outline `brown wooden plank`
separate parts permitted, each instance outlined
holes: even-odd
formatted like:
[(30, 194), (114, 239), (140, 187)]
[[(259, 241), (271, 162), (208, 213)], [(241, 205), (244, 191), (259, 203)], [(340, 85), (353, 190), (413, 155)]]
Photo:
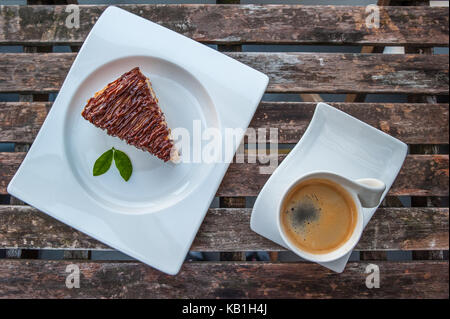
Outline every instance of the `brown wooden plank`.
[[(367, 28), (365, 24), (367, 15), (365, 7), (346, 6), (256, 5), (226, 6), (214, 5), (120, 5), (125, 9), (201, 42), (223, 44), (258, 43), (297, 44), (345, 44), (386, 45), (419, 44), (423, 46), (448, 46), (449, 36), (448, 12), (443, 8), (391, 7), (380, 7), (380, 28)], [(94, 6), (84, 5), (80, 7), (80, 28), (67, 28), (64, 21), (71, 12), (65, 12), (65, 6), (4, 6), (0, 7), (0, 44), (59, 44), (81, 44), (97, 19), (106, 6)]]
[(355, 93), (359, 92), (374, 93), (399, 93), (432, 91), (432, 94), (448, 94), (448, 56), (442, 55), (427, 56), (415, 55), (381, 54), (372, 54), (288, 53), (234, 53), (230, 56), (270, 76), (270, 81), (267, 92), (275, 92), (294, 93), (299, 92), (316, 93)]
[[(430, 196), (448, 196), (449, 188), (449, 155), (409, 155), (406, 160), (394, 184), (389, 193), (391, 195)], [(270, 175), (259, 174), (259, 164), (243, 163), (244, 164), (232, 163), (229, 168), (216, 195), (228, 197), (241, 196), (256, 196)], [(6, 187), (9, 182), (18, 168), (26, 153), (16, 152), (4, 152), (0, 154), (0, 194), (6, 194)], [(279, 163), (285, 158), (285, 155), (280, 155), (278, 159)]]
[[(416, 104), (368, 103), (330, 103), (329, 104), (409, 144), (447, 144), (449, 139), (448, 105), (442, 104), (426, 104), (422, 103)], [(278, 143), (297, 143), (300, 139), (309, 124), (317, 103), (269, 102), (262, 102), (249, 126), (255, 128), (278, 128)]]
[[(226, 52), (225, 54), (267, 74), (271, 78), (267, 92), (292, 93), (373, 93), (448, 94), (449, 80), (448, 76), (449, 68), (448, 55), (424, 55), (412, 54), (408, 55), (388, 54), (311, 53), (250, 53)], [(75, 57), (75, 53), (21, 54), (4, 53), (0, 55), (0, 92), (45, 93), (58, 91)]]
[(80, 288), (68, 289), (65, 284), (67, 275), (66, 268), (72, 261), (16, 260), (0, 260), (0, 298), (353, 298), (449, 298), (449, 274), (448, 261), (378, 262), (380, 278), (380, 288), (367, 289), (366, 283), (368, 262), (350, 262), (342, 274), (337, 274), (317, 264), (309, 263), (205, 262), (197, 263), (193, 262), (185, 263), (177, 276), (168, 276), (141, 263), (127, 262), (118, 263), (102, 262), (77, 262), (80, 272)]
[(51, 102), (14, 102), (10, 103), (6, 102), (0, 102), (0, 142), (9, 142), (32, 143), (45, 119), (52, 104)]
[(394, 191), (389, 193), (391, 194), (407, 196), (411, 194), (416, 194), (412, 196), (449, 196), (449, 155), (431, 155), (431, 160), (425, 155), (409, 155), (406, 159), (404, 164), (392, 188)]
[[(409, 144), (447, 144), (449, 139), (448, 104), (406, 104), (374, 103), (330, 103), (330, 104), (387, 133)], [(250, 125), (253, 128), (278, 128), (278, 143), (297, 143), (309, 124), (317, 103), (306, 103), (262, 102), (259, 107)], [(0, 102), (0, 142), (32, 143), (42, 124), (52, 103), (40, 102), (29, 103), (19, 102)]]
[[(380, 208), (368, 225), (356, 249), (365, 251), (406, 250), (444, 250), (449, 248), (449, 208)], [(109, 250), (109, 247), (70, 227), (65, 225), (29, 206), (9, 205), (11, 206), (0, 206), (0, 248), (43, 249), (70, 249)], [(190, 250), (197, 251), (223, 251), (227, 252), (246, 251), (281, 251), (285, 249), (251, 231), (250, 222), (251, 209), (247, 208), (209, 209), (209, 211)]]
[[(407, 158), (394, 184), (389, 193), (391, 195), (431, 196), (448, 196), (449, 186), (449, 168), (448, 155), (410, 155)], [(217, 196), (256, 196), (270, 175), (258, 174), (260, 165), (245, 163), (242, 164), (231, 164), (226, 174), (218, 191)], [(285, 157), (285, 155), (280, 155), (278, 160), (279, 164)]]
[[(219, 202), (219, 206), (222, 208), (244, 208), (245, 210), (246, 204), (246, 197), (220, 197)], [(221, 251), (219, 255), (221, 261), (245, 261), (246, 259), (245, 252), (241, 251), (224, 252), (223, 250), (219, 248), (218, 251)], [(250, 229), (247, 227), (244, 231), (243, 235), (246, 236)], [(192, 249), (197, 249), (195, 243)], [(219, 228), (216, 228), (217, 231), (223, 231)], [(211, 215), (210, 216), (215, 214), (215, 209)], [(228, 224), (232, 224), (231, 219)], [(241, 211), (240, 209), (235, 211)], [(208, 231), (204, 232), (208, 234)], [(218, 238), (215, 235), (214, 238)], [(225, 209), (221, 211), (226, 211)], [(223, 216), (222, 214), (219, 215)], [(239, 215), (236, 216), (240, 217)], [(238, 249), (238, 247), (235, 248)]]

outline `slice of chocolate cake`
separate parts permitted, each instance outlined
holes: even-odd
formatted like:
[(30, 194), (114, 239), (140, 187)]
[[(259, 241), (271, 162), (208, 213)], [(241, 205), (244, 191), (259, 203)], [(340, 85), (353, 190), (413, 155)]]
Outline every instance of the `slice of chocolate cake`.
[(170, 130), (165, 119), (163, 112), (158, 104), (158, 100), (153, 90), (149, 79), (143, 75), (138, 67), (124, 74), (101, 90), (88, 100), (87, 104), (81, 114), (84, 118), (96, 126), (107, 131), (108, 134), (119, 138), (136, 147), (149, 152), (166, 162), (169, 161), (178, 162), (179, 158), (178, 152), (171, 137)]

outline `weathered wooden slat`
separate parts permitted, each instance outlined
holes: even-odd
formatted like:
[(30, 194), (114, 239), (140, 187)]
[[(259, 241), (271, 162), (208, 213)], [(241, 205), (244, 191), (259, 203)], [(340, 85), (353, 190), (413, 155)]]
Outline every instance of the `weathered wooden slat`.
[[(281, 5), (262, 6), (258, 5), (227, 6), (193, 5), (123, 5), (122, 8), (199, 41), (220, 44), (262, 43), (281, 44), (366, 44), (386, 45), (419, 44), (423, 46), (448, 46), (449, 36), (448, 12), (444, 8), (410, 7), (380, 7), (380, 28), (367, 28), (366, 18), (369, 14), (364, 6), (315, 6)], [(11, 6), (2, 6), (0, 10), (0, 44), (74, 44), (78, 45), (82, 43), (95, 22), (107, 6), (80, 6), (80, 28), (68, 28), (65, 24), (66, 19), (73, 11), (65, 12), (66, 6), (35, 6), (31, 7)]]
[(45, 119), (47, 115), (48, 111), (52, 104), (51, 102), (33, 102), (35, 103), (27, 102), (0, 102), (0, 142), (9, 142), (32, 143)]
[(350, 262), (343, 273), (337, 274), (319, 265), (311, 263), (206, 262), (185, 263), (177, 276), (168, 276), (141, 263), (127, 262), (118, 263), (102, 262), (77, 262), (80, 272), (80, 288), (68, 289), (65, 284), (67, 276), (66, 267), (75, 261), (13, 260), (0, 260), (0, 298), (353, 298), (449, 298), (449, 265), (447, 261), (379, 262), (380, 288), (367, 289), (366, 283), (368, 262)]
[(230, 56), (266, 74), (270, 77), (268, 92), (276, 92), (295, 93), (299, 92), (314, 93), (355, 93), (359, 92), (374, 93), (421, 93), (431, 91), (435, 94), (448, 94), (448, 56), (444, 55), (425, 56), (415, 55), (381, 54), (334, 54), (326, 53), (322, 54), (310, 53), (234, 53)]
[[(409, 155), (406, 160), (394, 184), (389, 193), (391, 195), (430, 196), (448, 196), (449, 188), (449, 155)], [(259, 164), (247, 163), (240, 164), (236, 163), (232, 163), (229, 168), (216, 195), (229, 197), (238, 196), (256, 196), (270, 175), (263, 174), (259, 174), (259, 167), (264, 166)], [(20, 152), (4, 152), (0, 154), (0, 194), (6, 194), (6, 187), (21, 163), (26, 153)], [(279, 163), (285, 158), (285, 155), (280, 155), (278, 159)]]
[[(402, 250), (444, 250), (449, 248), (449, 208), (380, 208), (368, 225), (356, 249), (365, 251)], [(29, 206), (9, 205), (11, 206), (0, 206), (0, 248), (7, 249), (13, 248), (32, 249), (70, 249), (109, 250), (110, 248), (92, 238), (65, 225)], [(201, 227), (191, 248), (194, 251), (281, 251), (286, 249), (258, 235), (249, 229), (251, 209), (239, 208), (226, 209), (210, 209)]]
[[(449, 188), (449, 168), (448, 155), (409, 155), (406, 160), (398, 176), (396, 181), (388, 193), (391, 195), (431, 196), (448, 196)], [(259, 174), (259, 165), (246, 163), (241, 164), (231, 164), (226, 174), (218, 191), (217, 196), (256, 196), (269, 177), (269, 175)], [(286, 157), (282, 154), (278, 159), (279, 163)]]
[[(401, 93), (418, 94), (448, 94), (449, 86), (449, 68), (448, 55), (417, 55), (377, 54), (295, 53), (252, 53), (226, 52), (225, 54), (267, 74), (271, 78), (267, 92), (302, 93)], [(44, 93), (58, 91), (75, 57), (75, 53), (21, 54), (15, 54), (6, 53), (0, 55), (0, 92)]]
[[(449, 139), (448, 105), (442, 104), (410, 104), (356, 103), (330, 103), (330, 104), (387, 133), (409, 144), (447, 144)], [(278, 143), (296, 143), (301, 137), (309, 124), (317, 103), (300, 103), (262, 102), (259, 107), (250, 125), (253, 128), (278, 128)], [(44, 120), (51, 103), (47, 102), (37, 102), (33, 103), (21, 102), (0, 102), (0, 142), (32, 143)]]
[[(327, 103), (409, 144), (447, 144), (449, 139), (448, 110), (448, 105), (440, 104), (424, 104), (358, 103)], [(258, 128), (262, 127), (269, 128), (278, 128), (278, 143), (297, 143), (300, 139), (309, 124), (317, 104), (313, 103), (262, 102), (259, 107), (249, 127)]]

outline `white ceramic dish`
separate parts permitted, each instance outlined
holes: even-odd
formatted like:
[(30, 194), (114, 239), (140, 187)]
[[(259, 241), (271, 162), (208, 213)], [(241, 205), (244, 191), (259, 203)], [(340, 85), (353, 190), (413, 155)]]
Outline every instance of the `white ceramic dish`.
[[(278, 210), (277, 204), (284, 194), (288, 186), (301, 176), (314, 171), (328, 171), (345, 177), (349, 179), (376, 178), (384, 182), (387, 186), (381, 200), (382, 200), (392, 185), (402, 165), (407, 154), (407, 145), (400, 141), (324, 103), (319, 103), (317, 107), (310, 125), (301, 139), (272, 175), (262, 189), (254, 205), (251, 218), (251, 229), (257, 233), (287, 248), (280, 234), (277, 226)], [(336, 272), (343, 272), (351, 252), (341, 258), (330, 262), (324, 262), (320, 264)], [(364, 212), (363, 226), (365, 227), (375, 212), (377, 208), (363, 208)]]
[[(136, 66), (151, 80), (170, 127), (187, 129), (192, 134), (194, 120), (200, 121), (202, 128), (217, 128), (222, 132), (227, 128), (247, 128), (268, 83), (267, 76), (210, 48), (156, 24), (116, 7), (109, 7), (101, 16), (86, 39), (66, 78), (54, 104), (28, 154), (8, 187), (9, 193), (57, 219), (141, 261), (169, 274), (178, 272), (230, 162), (233, 154), (222, 163), (194, 163), (167, 164), (105, 133), (82, 118), (80, 114), (88, 98), (120, 75)], [(92, 177), (92, 167), (97, 157), (112, 146), (126, 152), (133, 162), (133, 175), (127, 183), (122, 180), (116, 169), (110, 169), (104, 176)]]

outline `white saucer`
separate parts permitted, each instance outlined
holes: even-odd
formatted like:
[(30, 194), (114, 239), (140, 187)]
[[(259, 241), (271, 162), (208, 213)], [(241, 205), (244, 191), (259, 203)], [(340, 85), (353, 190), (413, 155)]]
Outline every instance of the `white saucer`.
[[(400, 141), (358, 120), (351, 116), (324, 103), (318, 103), (310, 125), (301, 139), (272, 175), (262, 189), (255, 203), (251, 218), (251, 229), (257, 233), (287, 248), (281, 237), (277, 228), (277, 204), (289, 185), (297, 178), (305, 173), (318, 170), (325, 171), (331, 171), (351, 179), (368, 178), (376, 178), (381, 180), (388, 186), (382, 198), (384, 198), (398, 174), (407, 154), (407, 145)], [(342, 272), (346, 266), (350, 253), (334, 262), (321, 263), (321, 265), (337, 272)], [(365, 216), (370, 216), (364, 223), (364, 228), (375, 212), (376, 208), (367, 209)]]

